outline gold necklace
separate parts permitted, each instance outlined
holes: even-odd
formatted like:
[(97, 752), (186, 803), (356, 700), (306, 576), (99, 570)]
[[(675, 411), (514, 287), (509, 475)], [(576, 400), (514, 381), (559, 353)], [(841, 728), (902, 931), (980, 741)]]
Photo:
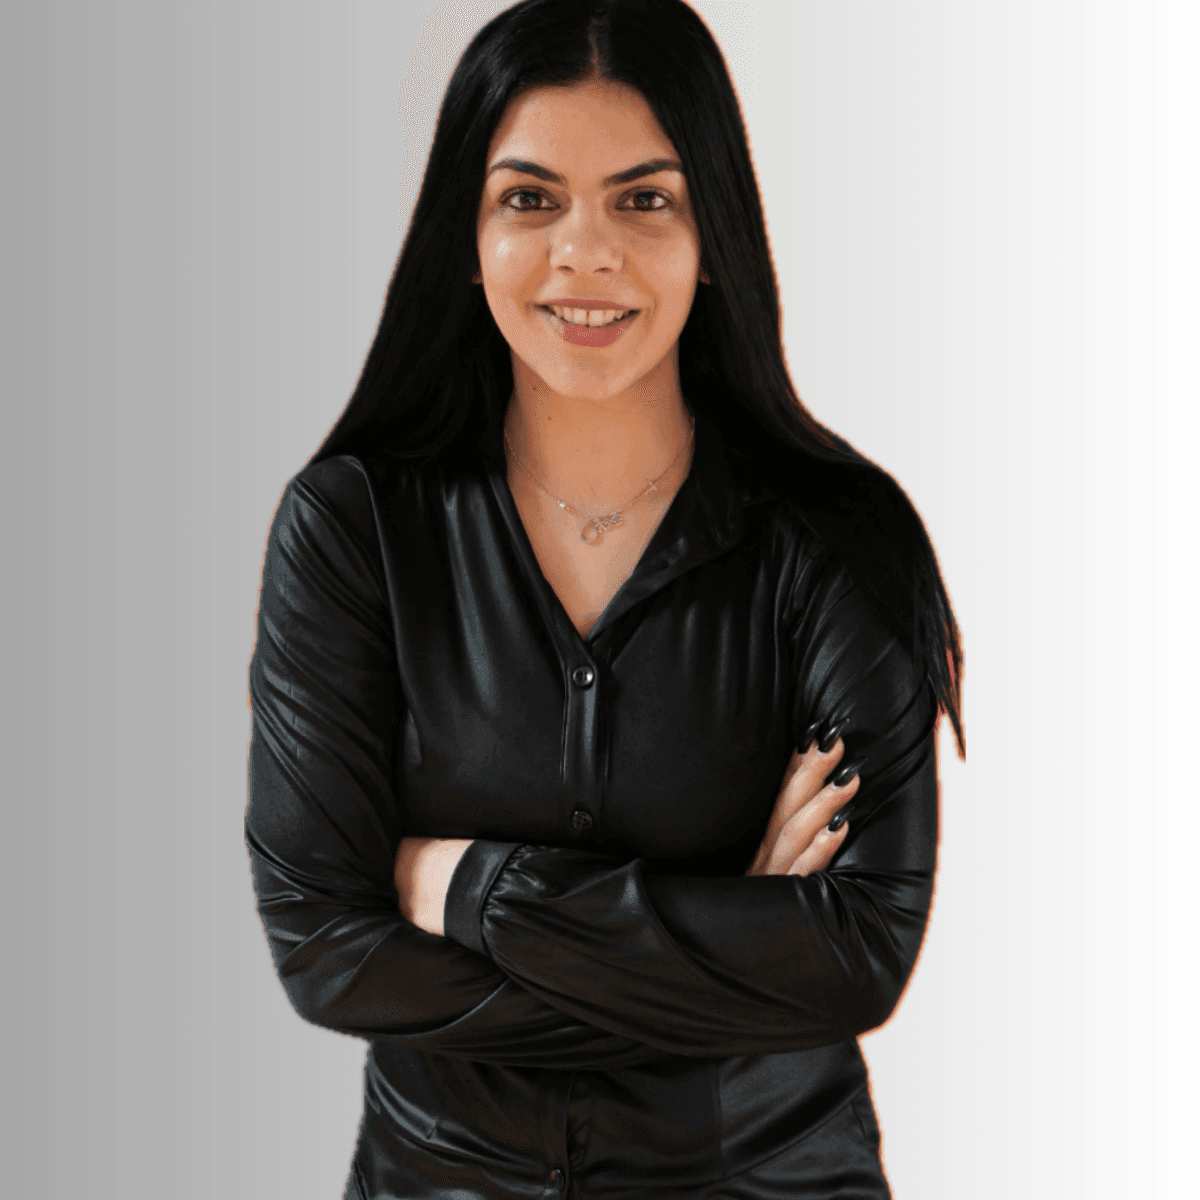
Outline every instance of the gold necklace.
[(687, 438), (666, 469), (629, 501), (608, 513), (590, 517), (580, 512), (568, 503), (555, 495), (542, 485), (516, 453), (504, 429), (505, 444), (520, 468), (526, 473), (537, 487), (557, 503), (560, 507), (585, 522), (580, 534), (582, 540), (589, 545), (597, 545), (607, 529), (623, 524), (623, 511), (627, 509), (644, 495), (652, 490), (657, 490), (656, 485), (673, 467), (684, 450), (691, 442), (695, 432), (695, 418)]

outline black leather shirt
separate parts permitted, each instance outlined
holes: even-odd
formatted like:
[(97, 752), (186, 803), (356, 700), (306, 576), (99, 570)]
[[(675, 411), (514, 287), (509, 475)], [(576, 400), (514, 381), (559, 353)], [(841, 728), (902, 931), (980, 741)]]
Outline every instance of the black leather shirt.
[[(692, 468), (635, 569), (583, 640), (540, 571), (507, 485), (502, 445), (493, 431), (461, 467), (412, 467), (389, 456), (337, 457), (306, 467), (286, 487), (269, 538), (250, 681), (253, 717), (246, 833), (261, 917), (288, 998), (307, 1021), (368, 1040), (364, 1115), (345, 1197), (886, 1197), (859, 1036), (892, 1012), (915, 961), (929, 909), (938, 833), (933, 691), (793, 503), (737, 480), (713, 426), (699, 416)], [(863, 763), (847, 841), (825, 873), (745, 878), (799, 735), (813, 722), (845, 725), (846, 763)], [(474, 838), (450, 883), (443, 939), (401, 918), (392, 879), (395, 850), (405, 834)]]

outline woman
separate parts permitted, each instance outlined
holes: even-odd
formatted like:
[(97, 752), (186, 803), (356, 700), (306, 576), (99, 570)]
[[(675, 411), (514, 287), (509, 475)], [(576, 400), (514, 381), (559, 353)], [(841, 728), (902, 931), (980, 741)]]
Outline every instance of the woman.
[(761, 209), (736, 101), (718, 47), (682, 0), (527, 0), (496, 17), (469, 45), (450, 82), (409, 233), (358, 388), (320, 451), (286, 488), (268, 542), (251, 684), (253, 723), (246, 830), (260, 910), (284, 988), (302, 1017), (369, 1040), (364, 1117), (345, 1197), (457, 1196), (879, 1197), (888, 1195), (858, 1036), (889, 1016), (915, 963), (930, 903), (938, 827), (934, 725), (946, 710), (960, 739), (958, 635), (926, 533), (900, 488), (801, 408), (782, 363), (778, 306)]

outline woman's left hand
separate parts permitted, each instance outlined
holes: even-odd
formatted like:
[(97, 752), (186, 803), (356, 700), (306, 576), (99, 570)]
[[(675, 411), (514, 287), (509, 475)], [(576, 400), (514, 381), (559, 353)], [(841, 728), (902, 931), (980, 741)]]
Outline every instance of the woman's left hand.
[(401, 914), (409, 921), (429, 933), (444, 937), (444, 909), (451, 878), (458, 863), (472, 839), (424, 837), (403, 837), (395, 858), (394, 877)]
[(828, 825), (838, 810), (848, 803), (857, 790), (860, 780), (856, 773), (845, 785), (824, 784), (824, 779), (839, 763), (844, 752), (843, 740), (839, 737), (829, 751), (823, 753), (814, 739), (804, 754), (794, 753), (787, 767), (783, 784), (761, 845), (746, 875), (794, 874), (804, 876), (824, 870), (848, 836), (849, 822), (843, 823), (837, 831), (830, 832)]

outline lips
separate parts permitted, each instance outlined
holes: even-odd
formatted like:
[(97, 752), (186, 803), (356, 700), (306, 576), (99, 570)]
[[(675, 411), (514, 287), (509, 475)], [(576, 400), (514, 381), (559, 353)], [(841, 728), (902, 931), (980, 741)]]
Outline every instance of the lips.
[(602, 326), (575, 325), (560, 318), (544, 305), (537, 306), (547, 315), (554, 329), (562, 339), (573, 345), (597, 348), (609, 346), (619, 339), (632, 323), (640, 314), (640, 310), (630, 310), (624, 317)]
[[(570, 321), (566, 321), (555, 314), (552, 307), (548, 305), (538, 305), (541, 309), (558, 320), (578, 328), (603, 329), (626, 322), (637, 316), (641, 310), (635, 309), (628, 309), (623, 317), (599, 326), (585, 325)], [(604, 309), (598, 309), (594, 311), (614, 310), (621, 311), (622, 306), (616, 305), (606, 305)], [(569, 309), (582, 306), (560, 305), (554, 306)], [(589, 312), (594, 310), (588, 309)]]

